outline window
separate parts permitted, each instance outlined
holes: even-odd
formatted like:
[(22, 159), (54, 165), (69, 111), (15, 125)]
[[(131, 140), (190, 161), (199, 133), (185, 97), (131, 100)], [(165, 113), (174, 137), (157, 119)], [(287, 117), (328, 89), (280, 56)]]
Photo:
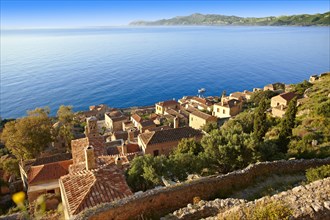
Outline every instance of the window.
[(217, 108), (217, 112), (220, 112), (220, 108)]
[(225, 109), (223, 109), (223, 114), (225, 114)]
[(55, 190), (47, 190), (47, 193), (54, 194), (55, 194)]
[(158, 156), (159, 154), (159, 150), (154, 150), (153, 152), (154, 156)]

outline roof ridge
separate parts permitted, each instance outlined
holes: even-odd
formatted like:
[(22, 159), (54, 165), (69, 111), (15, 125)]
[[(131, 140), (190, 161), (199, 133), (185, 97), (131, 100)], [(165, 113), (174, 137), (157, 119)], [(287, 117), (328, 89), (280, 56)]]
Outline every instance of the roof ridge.
[(147, 139), (146, 145), (151, 141), (154, 136), (156, 132), (157, 131), (153, 131), (149, 133), (153, 133), (152, 134), (148, 140)]
[(40, 165), (33, 167), (38, 169), (36, 174), (34, 174), (30, 179), (29, 177), (31, 176), (28, 176), (28, 183), (31, 183), (35, 178), (36, 180), (36, 178), (41, 172), (44, 166), (44, 164)]
[[(87, 198), (87, 196), (91, 190), (92, 186), (95, 184), (96, 180), (96, 179), (95, 175), (91, 172), (86, 172), (86, 174), (89, 173), (91, 173), (93, 178), (93, 181), (91, 185), (90, 183), (90, 186), (83, 197), (83, 198), (76, 208), (74, 210), (70, 210), (72, 214), (76, 212), (78, 210), (79, 210), (82, 205)], [(68, 208), (70, 209), (70, 205)], [(86, 170), (89, 171), (91, 170)]]

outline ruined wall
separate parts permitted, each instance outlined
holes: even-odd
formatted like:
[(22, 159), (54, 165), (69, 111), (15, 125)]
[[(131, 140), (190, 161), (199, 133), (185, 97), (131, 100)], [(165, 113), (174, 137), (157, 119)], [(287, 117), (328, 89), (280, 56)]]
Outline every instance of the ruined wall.
[(217, 197), (224, 197), (232, 190), (247, 186), (253, 183), (254, 179), (259, 176), (263, 176), (271, 174), (280, 174), (297, 172), (306, 170), (306, 169), (326, 164), (330, 164), (330, 158), (325, 159), (296, 160), (269, 162), (264, 162), (251, 165), (242, 170), (236, 171), (223, 175), (215, 176), (211, 176), (178, 184), (173, 186), (155, 189), (131, 196), (113, 203), (106, 203), (84, 211), (74, 218), (77, 219), (89, 219), (93, 220), (116, 219), (127, 219), (136, 217), (142, 215), (151, 215), (156, 213), (160, 216), (183, 207), (192, 202), (194, 196), (199, 196), (201, 199), (206, 200), (213, 199)]

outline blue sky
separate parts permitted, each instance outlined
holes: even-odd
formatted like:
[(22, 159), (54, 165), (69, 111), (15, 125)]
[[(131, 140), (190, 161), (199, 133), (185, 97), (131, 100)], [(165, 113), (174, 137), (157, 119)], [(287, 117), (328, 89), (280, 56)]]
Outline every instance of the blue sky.
[(251, 16), (255, 17), (287, 15), (307, 13), (311, 14), (318, 13), (322, 13), (330, 10), (329, 0), (299, 0), (251, 1), (247, 0), (243, 1), (239, 1), (233, 0), (229, 1), (215, 0), (164, 0), (148, 1), (130, 0), (114, 1), (110, 0), (106, 1), (95, 0), (93, 1), (83, 0), (39, 0), (35, 1), (23, 0), (19, 1), (15, 0), (1, 0), (1, 29), (10, 28), (65, 27), (111, 26), (116, 25), (125, 25), (134, 20), (155, 20), (165, 18), (170, 18), (179, 15), (188, 15), (194, 13), (234, 15), (246, 17)]

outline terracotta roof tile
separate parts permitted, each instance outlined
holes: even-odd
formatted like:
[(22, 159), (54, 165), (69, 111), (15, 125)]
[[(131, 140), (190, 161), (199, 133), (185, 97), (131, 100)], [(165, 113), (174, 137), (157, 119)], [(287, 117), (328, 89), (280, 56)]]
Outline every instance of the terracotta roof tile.
[(155, 144), (167, 142), (178, 141), (184, 138), (201, 137), (202, 135), (201, 131), (193, 129), (194, 128), (188, 127), (181, 127), (183, 128), (178, 128), (170, 129), (166, 130), (154, 131), (147, 133), (140, 134), (140, 137), (145, 144), (146, 145), (151, 144)]
[(122, 140), (127, 140), (128, 138), (128, 132), (126, 131), (116, 131), (113, 133), (113, 137), (116, 138), (113, 140), (124, 139)]
[(138, 144), (136, 144), (128, 143), (127, 145), (126, 143), (127, 149), (127, 153), (133, 153), (141, 151), (140, 150), (140, 148)]
[(88, 170), (79, 172), (61, 177), (60, 181), (64, 188), (63, 192), (66, 198), (68, 206), (68, 210), (71, 215), (75, 215), (77, 214), (86, 208), (89, 208), (102, 203), (110, 202), (132, 195), (132, 193), (127, 184), (124, 176), (121, 170), (115, 165), (108, 165), (92, 170)]
[(72, 159), (72, 154), (70, 153), (66, 153), (62, 154), (58, 154), (46, 157), (37, 158), (33, 163), (32, 166), (35, 166), (44, 164), (57, 162), (62, 161), (68, 160)]
[(72, 163), (74, 161), (70, 160), (65, 160), (67, 161), (61, 161), (53, 163), (49, 163), (41, 165), (35, 166), (31, 166), (31, 167), (28, 173), (28, 183), (31, 184), (44, 181), (52, 180), (56, 180), (65, 175), (69, 173), (69, 167)]
[(189, 113), (200, 118), (207, 120), (212, 120), (216, 121), (217, 119), (217, 118), (213, 116), (203, 112), (199, 111), (195, 111), (191, 113)]
[(291, 92), (286, 92), (288, 93), (283, 93), (279, 95), (279, 96), (288, 101), (292, 100), (296, 95), (295, 93)]
[(133, 119), (137, 122), (139, 122), (143, 119), (137, 114), (134, 114), (130, 117)]
[(92, 146), (94, 147), (95, 157), (103, 155), (107, 155), (106, 154), (105, 142), (104, 137), (100, 136), (98, 137), (89, 137), (73, 140), (72, 139), (71, 145), (73, 161), (75, 163), (83, 162), (85, 161), (85, 157), (84, 150), (87, 146)]
[(167, 101), (163, 101), (156, 104), (163, 107), (170, 107), (175, 105), (179, 105), (179, 103), (177, 101), (173, 100), (169, 100)]
[(155, 126), (155, 123), (151, 120), (146, 120), (141, 122), (140, 121), (140, 125), (143, 127)]
[(215, 104), (215, 105), (220, 106), (227, 107), (231, 108), (241, 103), (241, 101), (236, 99), (231, 99), (229, 100), (224, 102), (222, 106), (221, 102)]

